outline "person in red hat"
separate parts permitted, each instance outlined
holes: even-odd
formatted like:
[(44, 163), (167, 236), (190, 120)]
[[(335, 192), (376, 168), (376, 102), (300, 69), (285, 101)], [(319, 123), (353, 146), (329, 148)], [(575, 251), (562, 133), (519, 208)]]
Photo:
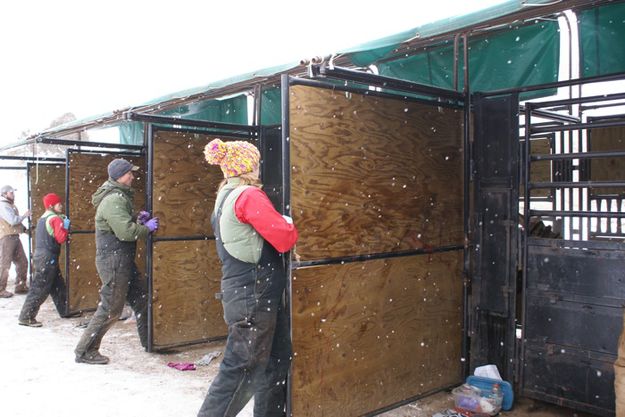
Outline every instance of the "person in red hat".
[(32, 327), (41, 327), (42, 323), (35, 319), (40, 307), (50, 294), (58, 312), (63, 317), (66, 313), (66, 286), (59, 267), (59, 257), (61, 245), (67, 240), (70, 221), (62, 213), (62, 205), (60, 197), (56, 194), (50, 193), (43, 197), (44, 206), (46, 210), (38, 222), (36, 227), (34, 260), (34, 276), (27, 296), (18, 319), (20, 325)]

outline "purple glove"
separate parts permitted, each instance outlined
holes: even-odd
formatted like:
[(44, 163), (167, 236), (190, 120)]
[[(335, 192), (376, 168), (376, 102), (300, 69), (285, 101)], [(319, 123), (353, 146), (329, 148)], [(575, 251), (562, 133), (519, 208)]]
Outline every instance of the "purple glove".
[(137, 217), (137, 223), (142, 225), (146, 223), (150, 218), (151, 217), (149, 212), (145, 211), (141, 210), (143, 211), (140, 211)]
[(158, 222), (158, 218), (156, 217), (149, 220), (145, 223), (145, 226), (150, 230), (148, 231), (153, 232), (158, 229), (159, 224)]

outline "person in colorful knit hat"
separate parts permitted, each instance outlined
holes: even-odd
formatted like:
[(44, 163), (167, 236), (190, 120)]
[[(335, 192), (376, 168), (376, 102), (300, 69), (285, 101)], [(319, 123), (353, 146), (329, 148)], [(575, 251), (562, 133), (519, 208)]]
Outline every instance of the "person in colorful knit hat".
[(35, 319), (40, 307), (50, 294), (58, 312), (62, 317), (66, 315), (66, 286), (59, 267), (59, 257), (61, 246), (67, 239), (70, 220), (63, 215), (61, 199), (57, 194), (49, 193), (43, 197), (45, 212), (38, 221), (36, 228), (35, 241), (35, 250), (33, 258), (34, 268), (34, 274), (31, 286), (18, 319), (20, 325), (40, 328), (43, 324)]
[(211, 218), (218, 255), (222, 264), (221, 297), (228, 334), (225, 352), (218, 374), (212, 383), (197, 417), (235, 416), (254, 397), (254, 416), (285, 416), (286, 379), (291, 353), (291, 345), (283, 298), (287, 277), (284, 266), (284, 255), (294, 247), (298, 237), (298, 232), (291, 218), (277, 212), (261, 187), (259, 176), (260, 153), (253, 144), (242, 141), (223, 141), (214, 138), (204, 149), (205, 160), (210, 164), (219, 165), (225, 177), (219, 187), (213, 214)]

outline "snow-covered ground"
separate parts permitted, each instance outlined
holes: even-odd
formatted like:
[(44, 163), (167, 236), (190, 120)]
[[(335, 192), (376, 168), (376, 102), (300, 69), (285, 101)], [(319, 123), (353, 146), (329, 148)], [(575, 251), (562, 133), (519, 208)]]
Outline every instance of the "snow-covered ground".
[[(84, 329), (75, 327), (85, 318), (60, 319), (49, 297), (36, 318), (45, 325), (41, 328), (31, 328), (17, 325), (17, 318), (25, 298), (23, 294), (7, 299), (0, 299), (0, 356), (4, 362), (0, 369), (0, 417), (196, 417), (210, 383), (217, 373), (221, 357), (194, 371), (179, 371), (167, 366), (167, 362), (195, 362), (208, 353), (223, 350), (223, 342), (181, 348), (179, 352), (166, 354), (146, 353), (140, 346), (134, 321), (119, 321), (105, 336), (100, 351), (112, 359), (108, 365), (75, 364), (73, 350)], [(442, 392), (384, 413), (379, 417), (430, 417), (436, 413), (453, 406), (453, 400), (449, 392)], [(525, 399), (518, 399), (512, 411), (500, 414), (505, 417), (582, 417), (587, 415), (572, 410)], [(252, 417), (253, 401), (240, 413), (238, 417)], [(12, 276), (7, 289), (12, 290), (14, 285)]]
[[(17, 318), (25, 298), (23, 294), (7, 299), (0, 299), (0, 354), (4, 363), (0, 368), (0, 416), (15, 417), (74, 417), (78, 416), (101, 417), (189, 417), (196, 416), (208, 388), (218, 369), (219, 359), (194, 371), (179, 371), (167, 366), (167, 362), (195, 362), (211, 351), (223, 350), (223, 343), (213, 343), (185, 349), (178, 353), (162, 354), (147, 354), (140, 346), (134, 322), (120, 321), (105, 335), (100, 352), (112, 359), (108, 365), (88, 365), (75, 363), (73, 350), (84, 329), (75, 327), (82, 318), (60, 319), (50, 299), (45, 302), (37, 318), (45, 324), (41, 329), (17, 325)], [(252, 417), (251, 402), (238, 416)], [(13, 290), (12, 277), (7, 288)]]

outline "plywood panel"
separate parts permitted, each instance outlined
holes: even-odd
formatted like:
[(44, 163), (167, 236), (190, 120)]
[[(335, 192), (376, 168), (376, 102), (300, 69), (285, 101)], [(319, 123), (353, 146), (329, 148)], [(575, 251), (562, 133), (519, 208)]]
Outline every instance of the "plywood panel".
[[(530, 178), (530, 182), (550, 182), (552, 179), (551, 170), (552, 172), (551, 161), (536, 161), (531, 163)], [(550, 138), (531, 139), (531, 155), (547, 155), (553, 153)], [(531, 189), (531, 197), (547, 197), (551, 195), (551, 189)], [(524, 190), (524, 180), (522, 177), (520, 186), (519, 195), (523, 196)], [(524, 145), (524, 140), (522, 140), (520, 144)]]
[[(620, 127), (598, 128), (589, 130), (590, 134), (589, 149), (594, 152), (603, 151), (621, 151), (625, 150), (625, 125)], [(591, 167), (590, 180), (595, 181), (621, 181), (625, 180), (625, 158), (608, 158), (592, 159), (590, 163)], [(620, 194), (625, 193), (625, 189), (621, 188), (601, 188), (590, 190), (593, 195)]]
[(99, 290), (101, 283), (95, 264), (95, 235), (91, 233), (85, 234), (72, 234), (70, 238), (70, 253), (68, 267), (69, 273), (67, 279), (69, 280), (68, 289), (68, 308), (69, 312), (89, 310), (95, 309), (99, 301)]
[[(95, 233), (85, 233), (83, 234), (72, 234), (69, 267), (69, 288), (68, 295), (70, 312), (92, 310), (96, 308), (99, 301), (99, 290), (101, 286), (101, 281), (95, 263)], [(135, 260), (138, 269), (141, 275), (141, 279), (147, 279), (145, 276), (145, 257), (146, 241), (137, 241), (137, 254)]]
[(49, 193), (53, 193), (58, 194), (65, 207), (65, 164), (28, 164), (31, 201), (32, 218), (34, 222), (40, 218), (46, 210), (43, 204), (43, 197)]
[[(65, 210), (65, 176), (66, 170), (64, 164), (28, 164), (28, 169), (30, 192), (30, 208), (32, 213), (31, 232), (30, 236), (32, 253), (34, 253), (35, 247), (36, 226), (39, 219), (45, 211), (43, 203), (43, 196), (49, 193), (56, 193), (61, 198)], [(62, 245), (59, 261), (60, 267), (63, 274), (65, 273), (65, 245)]]
[(290, 105), (291, 203), (293, 216), (300, 232), (297, 251), (303, 260), (348, 256), (360, 254), (401, 251), (424, 246), (437, 246), (461, 243), (463, 226), (463, 194), (462, 149), (463, 115), (461, 111), (400, 100), (360, 95), (295, 85), (291, 88)]
[(220, 291), (221, 269), (213, 240), (198, 240), (194, 241), (163, 241), (153, 243), (153, 344), (157, 347), (201, 341), (227, 335), (227, 328), (224, 322), (221, 302), (213, 296)]
[[(111, 154), (70, 153), (68, 162), (70, 167), (69, 176), (69, 203), (68, 214), (72, 222), (72, 231), (95, 231), (94, 219), (96, 211), (91, 202), (92, 194), (108, 179), (107, 168), (108, 163), (119, 156)], [(143, 157), (132, 157), (122, 156), (142, 169), (136, 173), (133, 185), (134, 193), (134, 208), (136, 213), (145, 207), (145, 166)]]
[(218, 166), (209, 165), (205, 162), (203, 152), (204, 146), (215, 137), (202, 134), (165, 131), (157, 131), (154, 140), (154, 159), (153, 206), (155, 215), (161, 220), (157, 236), (212, 236), (213, 232), (210, 223), (210, 217), (213, 210), (218, 185), (224, 177)]
[(297, 417), (357, 416), (391, 405), (429, 391), (461, 382), (462, 305), (462, 251), (444, 253), (311, 267), (293, 270), (292, 289), (292, 328), (294, 356), (292, 366), (292, 412)]

